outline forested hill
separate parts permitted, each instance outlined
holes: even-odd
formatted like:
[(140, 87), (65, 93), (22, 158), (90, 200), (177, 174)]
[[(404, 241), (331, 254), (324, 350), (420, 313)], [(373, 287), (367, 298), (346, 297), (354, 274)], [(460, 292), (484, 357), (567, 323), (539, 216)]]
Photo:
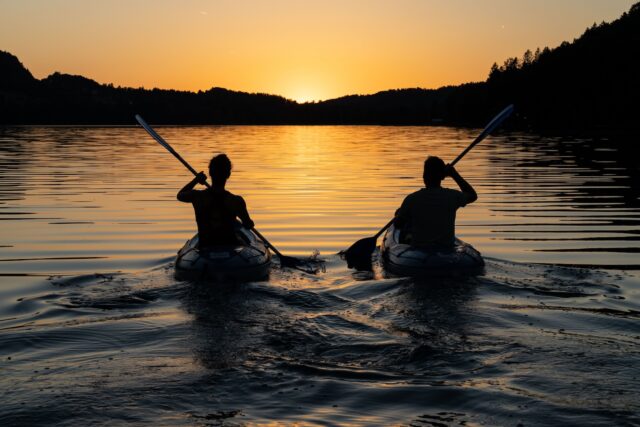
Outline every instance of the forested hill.
[(535, 128), (604, 129), (639, 130), (640, 126), (639, 116), (640, 110), (640, 3), (636, 3), (631, 9), (616, 21), (593, 26), (585, 31), (583, 35), (571, 43), (565, 42), (555, 49), (538, 49), (534, 52), (528, 51), (520, 58), (508, 58), (500, 68), (494, 63), (487, 81), (487, 89), (492, 104), (515, 103), (529, 125)]
[(140, 113), (151, 123), (181, 124), (435, 124), (482, 125), (506, 104), (516, 103), (517, 116), (510, 122), (512, 126), (529, 129), (561, 131), (638, 131), (640, 85), (638, 81), (640, 58), (640, 2), (617, 20), (588, 28), (581, 37), (552, 49), (547, 48), (524, 52), (523, 58), (508, 58), (501, 67), (494, 63), (486, 81), (431, 90), (416, 88), (391, 90), (369, 95), (352, 95), (321, 102), (300, 104), (276, 95), (244, 93), (218, 88), (197, 92), (151, 89), (122, 88), (98, 83), (85, 77), (55, 73), (41, 80), (35, 79), (13, 54), (0, 51), (0, 124), (134, 124), (133, 114)]

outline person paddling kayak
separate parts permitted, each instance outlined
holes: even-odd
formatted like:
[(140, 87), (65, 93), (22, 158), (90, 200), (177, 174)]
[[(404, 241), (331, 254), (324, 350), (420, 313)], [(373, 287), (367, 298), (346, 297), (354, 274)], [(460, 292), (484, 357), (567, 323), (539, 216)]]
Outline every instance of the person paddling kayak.
[(219, 154), (212, 158), (209, 165), (209, 172), (212, 182), (211, 187), (203, 190), (195, 190), (194, 187), (198, 184), (205, 185), (207, 177), (203, 172), (198, 173), (193, 180), (188, 183), (178, 192), (177, 197), (179, 201), (193, 204), (198, 230), (200, 248), (237, 244), (238, 240), (235, 231), (236, 218), (239, 218), (245, 228), (250, 229), (254, 227), (254, 223), (250, 217), (244, 200), (241, 196), (235, 195), (225, 189), (226, 183), (231, 174), (232, 164), (229, 158), (224, 154)]
[[(450, 165), (445, 165), (443, 160), (435, 156), (429, 156), (424, 163), (423, 179), (425, 184), (424, 188), (407, 196), (396, 213), (394, 224), (397, 228), (403, 230), (402, 237), (403, 242), (418, 248), (430, 250), (453, 250), (455, 241), (455, 222), (457, 209), (465, 206), (477, 200), (477, 194), (471, 185)], [(460, 191), (441, 187), (441, 182), (447, 177), (451, 177), (459, 187)]]

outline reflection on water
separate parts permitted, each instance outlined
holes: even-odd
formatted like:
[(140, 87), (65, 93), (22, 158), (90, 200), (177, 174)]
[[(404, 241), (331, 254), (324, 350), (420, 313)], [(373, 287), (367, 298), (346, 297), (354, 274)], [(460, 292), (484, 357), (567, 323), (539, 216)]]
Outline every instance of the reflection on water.
[[(3, 223), (0, 252), (2, 273), (45, 273), (92, 272), (100, 269), (129, 270), (153, 265), (159, 258), (170, 257), (195, 229), (190, 206), (175, 202), (175, 193), (190, 177), (184, 167), (138, 128), (10, 128), (0, 134), (0, 219)], [(205, 169), (212, 153), (227, 151), (236, 165), (229, 186), (232, 191), (244, 195), (260, 230), (285, 253), (306, 254), (317, 248), (323, 255), (338, 252), (358, 238), (372, 234), (388, 220), (405, 195), (421, 186), (421, 163), (428, 153), (452, 160), (475, 135), (475, 131), (445, 128), (360, 126), (316, 127), (233, 127), (161, 128), (161, 133), (199, 169)], [(458, 233), (487, 255), (519, 261), (596, 265), (619, 265), (636, 266), (640, 235), (640, 203), (638, 199), (638, 168), (609, 141), (566, 140), (517, 134), (493, 138), (476, 147), (459, 165), (459, 169), (477, 189), (481, 199), (459, 213)]]
[(331, 425), (514, 425), (518, 424), (627, 425), (638, 424), (640, 287), (637, 276), (640, 230), (639, 169), (622, 142), (548, 138), (525, 134), (502, 135), (483, 142), (459, 164), (459, 170), (477, 189), (481, 199), (458, 214), (458, 234), (489, 257), (485, 274), (479, 278), (420, 280), (386, 278), (378, 265), (373, 275), (350, 272), (335, 253), (384, 225), (406, 194), (420, 187), (422, 161), (428, 153), (452, 160), (475, 135), (476, 131), (451, 128), (348, 126), (306, 127), (226, 127), (160, 128), (160, 133), (198, 169), (204, 169), (213, 152), (227, 151), (236, 166), (228, 188), (244, 196), (259, 229), (286, 254), (309, 254), (317, 248), (326, 260), (326, 271), (316, 275), (275, 268), (269, 281), (235, 286), (177, 281), (173, 276), (172, 256), (195, 229), (191, 207), (175, 201), (175, 192), (191, 178), (181, 165), (138, 128), (7, 128), (0, 132), (0, 425), (96, 423), (230, 425), (276, 422)]

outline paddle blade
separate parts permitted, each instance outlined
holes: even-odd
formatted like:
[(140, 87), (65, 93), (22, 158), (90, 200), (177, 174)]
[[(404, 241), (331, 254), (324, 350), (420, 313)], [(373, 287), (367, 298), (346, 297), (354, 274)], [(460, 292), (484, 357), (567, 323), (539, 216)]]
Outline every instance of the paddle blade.
[(304, 261), (294, 257), (284, 255), (280, 255), (279, 258), (281, 266), (288, 267), (297, 267), (304, 264)]
[(502, 110), (485, 128), (483, 134), (488, 134), (492, 132), (504, 122), (513, 112), (515, 108), (513, 103)]
[(460, 154), (449, 164), (452, 166), (454, 165), (459, 161), (476, 145), (486, 138), (487, 136), (497, 128), (513, 113), (514, 109), (514, 105), (509, 105), (496, 116), (492, 120), (485, 128), (481, 134)]
[(170, 152), (173, 153), (174, 151), (172, 147), (146, 122), (140, 115), (136, 114), (135, 118), (138, 122), (147, 132), (151, 136), (161, 145)]
[(362, 271), (371, 269), (371, 256), (376, 247), (377, 237), (369, 237), (357, 241), (344, 252), (343, 257), (347, 262), (349, 268), (354, 268)]

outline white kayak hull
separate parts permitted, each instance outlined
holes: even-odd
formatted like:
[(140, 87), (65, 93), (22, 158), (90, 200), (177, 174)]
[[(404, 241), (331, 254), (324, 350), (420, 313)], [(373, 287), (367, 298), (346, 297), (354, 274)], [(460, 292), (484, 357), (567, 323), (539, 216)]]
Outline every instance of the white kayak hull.
[(480, 253), (472, 246), (456, 238), (453, 251), (442, 251), (426, 250), (400, 242), (400, 230), (392, 225), (385, 234), (381, 248), (381, 258), (386, 271), (398, 276), (431, 276), (472, 275), (479, 274), (483, 271), (484, 261)]
[(262, 280), (268, 278), (271, 260), (271, 253), (262, 241), (252, 232), (239, 226), (236, 232), (242, 244), (214, 247), (203, 249), (198, 249), (198, 234), (188, 241), (178, 253), (175, 265), (177, 277), (187, 279), (238, 282)]

